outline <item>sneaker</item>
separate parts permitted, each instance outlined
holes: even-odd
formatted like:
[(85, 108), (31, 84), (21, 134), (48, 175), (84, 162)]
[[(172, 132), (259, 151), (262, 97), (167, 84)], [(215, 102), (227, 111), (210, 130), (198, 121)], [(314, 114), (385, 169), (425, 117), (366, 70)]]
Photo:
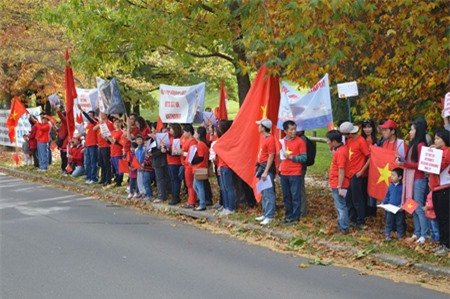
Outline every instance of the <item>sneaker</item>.
[(266, 218), (261, 222), (259, 223), (264, 226), (267, 225), (272, 222), (272, 219), (270, 218)]
[(156, 199), (152, 202), (155, 203), (160, 203), (163, 201), (160, 199)]
[(421, 237), (414, 242), (417, 244), (424, 244), (425, 242), (425, 238), (423, 237)]
[(127, 199), (129, 199), (133, 198), (133, 194), (129, 193), (131, 194), (128, 194)]
[(92, 180), (91, 180), (86, 184), (92, 185), (90, 184), (95, 184), (96, 182)]
[(390, 236), (386, 236), (385, 239), (387, 241), (391, 241), (391, 237)]
[(85, 183), (88, 184), (89, 184), (90, 180), (86, 180)]
[(418, 239), (418, 236), (414, 234), (407, 240), (410, 241), (414, 241)]
[(193, 209), (194, 207), (195, 206), (188, 204), (186, 204), (182, 206), (182, 208), (187, 209)]
[(126, 191), (127, 192), (129, 193), (130, 192), (130, 188), (131, 187), (127, 186)]
[(228, 209), (224, 209), (217, 214), (220, 218), (222, 216), (227, 216), (228, 214)]
[(232, 211), (233, 210), (228, 210), (226, 216), (235, 214), (235, 211), (234, 210)]
[(223, 206), (221, 205), (219, 204), (221, 203), (217, 203), (213, 208), (217, 210), (218, 211), (222, 211), (223, 210)]
[(260, 222), (264, 220), (265, 218), (265, 217), (263, 214), (262, 216), (256, 217), (255, 220)]
[(441, 245), (441, 246), (435, 253), (435, 255), (444, 255), (448, 253), (449, 251), (449, 250), (445, 245)]
[(136, 199), (140, 198), (140, 195), (138, 193), (134, 193), (133, 198)]

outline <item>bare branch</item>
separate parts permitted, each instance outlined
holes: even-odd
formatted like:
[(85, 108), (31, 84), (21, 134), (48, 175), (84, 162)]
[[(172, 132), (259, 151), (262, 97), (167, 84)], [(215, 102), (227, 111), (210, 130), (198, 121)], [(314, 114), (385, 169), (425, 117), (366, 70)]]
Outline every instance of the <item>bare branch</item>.
[[(204, 54), (200, 54), (189, 51), (185, 51), (185, 53), (194, 57), (199, 58), (203, 58), (218, 57), (226, 60), (232, 63), (234, 63), (234, 59), (231, 57), (222, 53), (217, 52), (215, 53)], [(167, 45), (162, 45), (166, 48), (172, 51), (176, 51), (173, 48)]]

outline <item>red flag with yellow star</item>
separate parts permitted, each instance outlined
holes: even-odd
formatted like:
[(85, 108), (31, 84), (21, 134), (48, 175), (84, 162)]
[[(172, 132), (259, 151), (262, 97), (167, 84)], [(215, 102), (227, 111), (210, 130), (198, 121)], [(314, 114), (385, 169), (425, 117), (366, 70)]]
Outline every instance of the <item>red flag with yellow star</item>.
[(28, 112), (24, 105), (23, 105), (17, 97), (14, 97), (13, 102), (12, 100), (10, 114), (6, 122), (6, 126), (8, 127), (9, 131), (8, 135), (10, 139), (10, 142), (13, 143), (15, 138), (15, 128), (17, 127), (19, 120), (23, 114), (27, 114)]
[(404, 204), (403, 203), (402, 209), (409, 213), (409, 214), (413, 214), (414, 212), (417, 208), (419, 204), (413, 199), (412, 198), (408, 198)]
[(369, 179), (368, 177), (368, 192), (370, 196), (379, 200), (383, 200), (385, 198), (390, 181), (391, 172), (396, 166), (395, 162), (396, 156), (396, 152), (391, 150), (372, 146), (370, 150)]
[[(262, 66), (259, 70), (253, 83), (231, 127), (215, 144), (214, 149), (218, 156), (243, 180), (252, 187), (257, 199), (261, 197), (257, 195), (256, 186), (255, 168), (261, 139), (256, 122), (264, 118), (269, 118), (274, 125), (274, 129), (277, 122), (280, 99), (280, 93), (279, 80), (278, 76), (267, 76), (266, 66)], [(272, 130), (272, 134), (278, 134), (277, 130)], [(274, 136), (278, 139), (278, 135)]]

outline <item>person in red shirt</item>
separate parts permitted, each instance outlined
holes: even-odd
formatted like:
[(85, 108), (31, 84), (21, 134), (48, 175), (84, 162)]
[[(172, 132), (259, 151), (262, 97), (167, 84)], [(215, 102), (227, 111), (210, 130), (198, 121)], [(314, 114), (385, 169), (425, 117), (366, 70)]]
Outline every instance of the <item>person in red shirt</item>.
[(65, 170), (67, 166), (67, 156), (68, 136), (68, 132), (66, 119), (65, 114), (65, 112), (63, 112), (58, 108), (57, 107), (56, 112), (60, 119), (59, 128), (58, 126), (56, 144), (58, 147), (60, 152), (61, 162), (61, 174), (65, 174), (66, 172)]
[(274, 162), (276, 151), (276, 142), (274, 136), (270, 132), (272, 128), (272, 122), (268, 119), (263, 119), (255, 123), (259, 125), (258, 130), (261, 136), (261, 147), (259, 153), (257, 162), (256, 175), (257, 178), (264, 181), (269, 178), (272, 184), (272, 187), (261, 191), (262, 197), (262, 203), (263, 215), (255, 218), (258, 222), (259, 220), (261, 225), (267, 225), (275, 218), (275, 203), (276, 199), (275, 194), (275, 187), (274, 180), (276, 173), (275, 162)]
[[(192, 168), (193, 174), (196, 169), (208, 169), (209, 153), (209, 149), (207, 145), (207, 130), (203, 127), (198, 127), (196, 133), (195, 131), (194, 137), (197, 141), (196, 151), (195, 155), (190, 162)], [(198, 180), (194, 175), (194, 189), (199, 199), (199, 206), (193, 210), (202, 211), (206, 210), (206, 202), (205, 185), (203, 180)], [(193, 147), (189, 150), (192, 151)]]
[(440, 174), (429, 174), (429, 183), (430, 191), (432, 191), (432, 200), (439, 228), (439, 236), (440, 234), (439, 242), (440, 246), (436, 253), (438, 255), (444, 255), (449, 252), (450, 244), (450, 182), (450, 148), (449, 150), (450, 142), (450, 132), (442, 128), (435, 133), (433, 148), (441, 149), (443, 152)]
[(336, 130), (327, 131), (326, 138), (327, 144), (333, 151), (333, 155), (329, 173), (329, 183), (332, 190), (333, 197), (338, 219), (338, 229), (341, 234), (347, 234), (349, 231), (349, 224), (348, 211), (345, 198), (346, 193), (349, 186), (349, 181), (348, 174), (346, 174), (347, 164), (349, 159), (348, 156), (348, 149), (342, 142), (342, 135)]
[[(111, 167), (111, 148), (110, 144), (107, 139), (107, 135), (108, 137), (114, 129), (112, 122), (108, 119), (108, 115), (100, 112), (100, 119), (99, 123), (93, 128), (97, 133), (97, 141), (98, 149), (99, 164), (101, 171), (101, 178), (99, 182), (102, 186), (106, 186), (110, 184), (112, 180)], [(100, 128), (103, 126), (104, 130)]]
[(177, 205), (180, 201), (180, 197), (181, 181), (179, 173), (180, 173), (182, 152), (181, 148), (178, 149), (174, 147), (174, 140), (178, 140), (177, 141), (178, 146), (180, 146), (180, 138), (182, 134), (182, 130), (180, 124), (176, 123), (170, 125), (169, 135), (170, 147), (166, 149), (164, 146), (160, 151), (167, 151), (167, 159), (169, 175), (170, 175), (171, 185), (172, 198), (168, 205)]
[(286, 135), (281, 144), (282, 152), (280, 168), (280, 179), (282, 190), (285, 209), (285, 217), (282, 221), (289, 225), (295, 224), (300, 219), (301, 213), (301, 190), (304, 178), (302, 174), (302, 163), (307, 161), (307, 157), (306, 144), (301, 138), (296, 135), (296, 126), (295, 122), (288, 120), (283, 123), (283, 128)]
[(83, 145), (81, 144), (81, 140), (80, 136), (74, 136), (71, 142), (73, 146), (69, 149), (69, 153), (68, 158), (71, 162), (73, 170), (74, 169), (72, 173), (72, 177), (76, 177), (80, 176), (84, 174), (84, 153), (83, 149), (84, 149)]
[(350, 222), (358, 228), (362, 228), (365, 224), (365, 204), (367, 200), (364, 190), (364, 179), (363, 175), (365, 174), (369, 164), (369, 148), (367, 142), (364, 138), (357, 134), (359, 127), (354, 125), (350, 122), (345, 122), (341, 124), (339, 129), (340, 133), (346, 137), (346, 145), (349, 151), (348, 175), (350, 178), (350, 186), (347, 193), (346, 198)]
[(122, 125), (122, 119), (118, 118), (115, 118), (113, 124), (114, 128), (111, 132), (111, 136), (107, 137), (111, 145), (111, 161), (114, 168), (116, 174), (115, 181), (115, 186), (117, 187), (121, 186), (123, 179), (123, 174), (119, 170), (119, 159), (122, 159), (123, 153), (123, 147), (120, 142), (123, 134)]
[(37, 130), (36, 135), (38, 154), (39, 161), (40, 167), (37, 171), (47, 171), (49, 163), (49, 151), (48, 144), (50, 140), (50, 133), (51, 127), (49, 123), (49, 118), (45, 115), (41, 115), (41, 122), (38, 122), (34, 116), (30, 115), (30, 119), (34, 122)]
[(182, 144), (184, 168), (184, 173), (185, 183), (188, 190), (188, 202), (182, 207), (184, 208), (193, 209), (195, 205), (196, 201), (196, 194), (193, 185), (194, 180), (193, 171), (192, 167), (189, 161), (189, 153), (192, 148), (197, 145), (197, 140), (193, 138), (194, 132), (194, 127), (190, 124), (186, 124), (183, 128), (183, 137), (184, 141)]
[[(369, 148), (374, 145), (378, 144), (377, 135), (377, 129), (374, 120), (370, 119), (364, 119), (362, 122), (362, 126), (361, 135), (367, 142)], [(365, 212), (365, 216), (371, 216), (375, 217), (377, 212), (377, 199), (369, 196), (367, 192), (367, 188), (364, 188), (365, 195), (367, 199), (366, 203)], [(364, 179), (364, 184), (367, 185), (368, 181), (368, 174), (367, 172), (363, 175)]]
[(97, 183), (98, 179), (98, 165), (97, 167), (98, 159), (97, 132), (94, 129), (98, 123), (95, 117), (95, 112), (90, 110), (88, 114), (83, 110), (80, 104), (77, 106), (84, 116), (88, 123), (85, 130), (85, 140), (84, 149), (85, 163), (86, 183), (89, 184)]

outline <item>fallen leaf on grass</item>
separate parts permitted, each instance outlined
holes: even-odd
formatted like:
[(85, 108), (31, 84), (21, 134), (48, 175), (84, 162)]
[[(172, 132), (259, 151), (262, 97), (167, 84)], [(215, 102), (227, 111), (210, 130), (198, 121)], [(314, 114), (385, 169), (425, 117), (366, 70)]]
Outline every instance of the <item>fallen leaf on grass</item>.
[(287, 246), (288, 249), (292, 250), (296, 250), (302, 248), (307, 242), (306, 240), (300, 237), (295, 237), (291, 238)]
[(371, 249), (362, 250), (358, 251), (355, 257), (355, 259), (360, 259), (370, 254), (374, 249), (375, 248), (369, 248)]
[(310, 264), (321, 266), (327, 266), (332, 264), (334, 262), (332, 261), (326, 261), (319, 258), (315, 258), (317, 259), (311, 260), (309, 261), (309, 265)]

